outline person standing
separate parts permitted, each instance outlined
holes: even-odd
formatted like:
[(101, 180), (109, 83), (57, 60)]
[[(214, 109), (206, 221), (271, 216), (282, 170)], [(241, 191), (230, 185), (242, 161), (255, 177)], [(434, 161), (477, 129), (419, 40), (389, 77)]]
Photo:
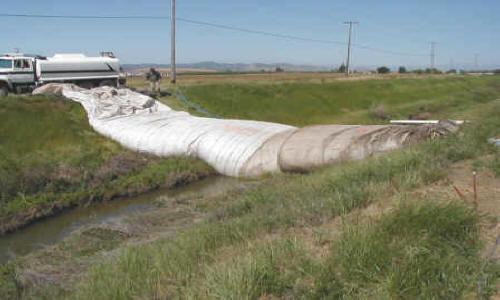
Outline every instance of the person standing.
[(147, 80), (151, 81), (150, 82), (150, 88), (152, 93), (156, 93), (160, 94), (160, 84), (161, 74), (154, 68), (150, 68), (150, 73), (149, 71), (146, 75)]

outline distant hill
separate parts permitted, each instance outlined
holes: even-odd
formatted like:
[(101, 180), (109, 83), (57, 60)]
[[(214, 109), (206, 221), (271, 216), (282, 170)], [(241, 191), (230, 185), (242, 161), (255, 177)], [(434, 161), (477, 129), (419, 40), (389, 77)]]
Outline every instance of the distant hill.
[[(186, 69), (192, 71), (229, 71), (236, 72), (267, 71), (274, 71), (278, 67), (286, 71), (328, 71), (332, 69), (332, 67), (307, 65), (298, 65), (286, 63), (277, 63), (273, 64), (255, 63), (250, 64), (238, 63), (228, 63), (206, 62), (197, 62), (199, 63), (181, 64), (177, 64), (177, 69)], [(144, 70), (152, 67), (160, 69), (169, 69), (171, 64), (149, 64), (145, 63), (143, 64), (125, 64), (121, 66), (127, 71), (138, 70)]]

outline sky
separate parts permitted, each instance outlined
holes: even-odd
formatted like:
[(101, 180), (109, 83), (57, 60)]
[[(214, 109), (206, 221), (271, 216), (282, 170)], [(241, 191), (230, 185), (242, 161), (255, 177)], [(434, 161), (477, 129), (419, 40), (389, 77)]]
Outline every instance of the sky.
[[(348, 26), (342, 23), (348, 20), (357, 21), (353, 33), (353, 44), (389, 51), (415, 54), (423, 56), (409, 56), (378, 52), (357, 47), (353, 47), (352, 62), (354, 67), (385, 65), (394, 66), (424, 67), (429, 65), (430, 42), (436, 42), (436, 65), (441, 68), (458, 68), (474, 66), (476, 53), (479, 67), (500, 66), (500, 37), (500, 1), (496, 0), (377, 0), (355, 1), (315, 0), (255, 0), (251, 1), (235, 0), (176, 0), (176, 17), (292, 36), (340, 42), (336, 44), (294, 40), (218, 28), (177, 21), (177, 63), (188, 63), (210, 61), (233, 63), (289, 63), (314, 65), (337, 66), (346, 59)], [(166, 19), (43, 19), (0, 17), (0, 25), (3, 29), (0, 53), (13, 52), (16, 47), (22, 52), (49, 55), (56, 53), (84, 53), (88, 55), (95, 55), (104, 50), (114, 51), (123, 63), (170, 63), (170, 21)], [(170, 0), (84, 0), (3, 0), (1, 13), (10, 14), (80, 15), (115, 16), (170, 16)]]

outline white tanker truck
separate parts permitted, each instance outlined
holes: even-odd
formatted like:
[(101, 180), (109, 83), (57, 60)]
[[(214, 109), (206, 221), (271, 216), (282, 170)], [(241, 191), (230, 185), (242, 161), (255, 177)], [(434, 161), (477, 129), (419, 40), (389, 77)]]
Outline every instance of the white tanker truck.
[(57, 54), (52, 57), (33, 56), (18, 54), (8, 54), (0, 56), (0, 96), (6, 96), (9, 92), (18, 93), (29, 92), (38, 86), (48, 83), (56, 82), (63, 83), (73, 83), (85, 88), (91, 88), (104, 85), (115, 86), (119, 83), (123, 84), (124, 80), (120, 76), (120, 64), (118, 59), (114, 56), (112, 52), (102, 52), (100, 57), (88, 57), (83, 54)]

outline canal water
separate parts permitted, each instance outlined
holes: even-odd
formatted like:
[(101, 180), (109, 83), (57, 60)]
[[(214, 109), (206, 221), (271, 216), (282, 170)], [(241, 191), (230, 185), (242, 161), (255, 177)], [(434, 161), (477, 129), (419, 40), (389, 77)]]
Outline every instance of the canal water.
[(0, 263), (4, 263), (13, 257), (22, 256), (48, 245), (52, 245), (67, 237), (72, 233), (86, 226), (97, 225), (115, 220), (142, 212), (150, 211), (156, 209), (155, 201), (159, 199), (165, 200), (166, 197), (174, 199), (178, 198), (195, 197), (200, 194), (206, 197), (211, 197), (232, 189), (243, 183), (234, 178), (222, 176), (212, 176), (176, 189), (170, 190), (159, 190), (140, 196), (113, 200), (95, 204), (87, 207), (81, 207), (68, 210), (56, 216), (37, 221), (23, 229), (17, 231), (6, 235), (0, 238)]

